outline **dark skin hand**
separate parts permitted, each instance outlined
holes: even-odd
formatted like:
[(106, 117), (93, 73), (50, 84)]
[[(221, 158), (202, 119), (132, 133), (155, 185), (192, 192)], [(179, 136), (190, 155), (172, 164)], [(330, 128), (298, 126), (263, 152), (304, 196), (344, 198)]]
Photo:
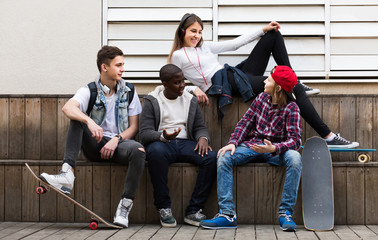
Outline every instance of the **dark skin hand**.
[(198, 151), (198, 154), (202, 156), (203, 158), (204, 154), (208, 155), (208, 150), (212, 151), (212, 148), (208, 145), (208, 141), (204, 138), (200, 138), (194, 150), (195, 151), (199, 150)]
[(181, 130), (181, 128), (177, 128), (179, 129), (174, 129), (174, 132), (173, 133), (169, 133), (165, 130), (167, 129), (163, 129), (163, 135), (166, 140), (174, 140), (180, 132)]
[[(206, 153), (206, 155), (208, 154), (208, 150), (212, 151), (212, 149), (208, 144), (207, 140), (204, 138), (200, 138), (194, 150), (194, 151), (198, 151), (198, 153), (202, 158)], [(177, 128), (179, 129), (174, 129), (174, 131), (173, 133), (169, 133), (165, 130), (167, 129), (163, 129), (163, 135), (166, 140), (174, 140), (180, 132), (181, 130), (181, 128)]]

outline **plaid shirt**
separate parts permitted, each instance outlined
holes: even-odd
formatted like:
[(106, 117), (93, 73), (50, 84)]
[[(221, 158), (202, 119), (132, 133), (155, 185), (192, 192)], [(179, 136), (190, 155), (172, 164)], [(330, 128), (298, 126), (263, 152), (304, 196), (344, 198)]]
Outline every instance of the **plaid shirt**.
[(228, 144), (233, 144), (237, 146), (242, 143), (249, 147), (254, 144), (261, 144), (265, 138), (273, 143), (272, 144), (276, 146), (276, 154), (280, 154), (290, 149), (295, 150), (299, 149), (301, 145), (301, 139), (302, 127), (301, 125), (299, 108), (295, 102), (290, 102), (281, 108), (272, 104), (270, 95), (261, 92), (252, 103), (247, 111), (237, 125), (229, 140)]

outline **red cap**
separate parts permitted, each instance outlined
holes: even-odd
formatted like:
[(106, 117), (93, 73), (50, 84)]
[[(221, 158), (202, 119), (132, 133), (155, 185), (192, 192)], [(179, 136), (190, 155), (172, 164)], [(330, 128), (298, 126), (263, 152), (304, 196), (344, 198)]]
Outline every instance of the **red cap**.
[(286, 66), (276, 66), (271, 75), (274, 80), (278, 85), (282, 87), (282, 89), (289, 93), (291, 93), (295, 85), (298, 84), (298, 81), (297, 77), (295, 73), (290, 67)]

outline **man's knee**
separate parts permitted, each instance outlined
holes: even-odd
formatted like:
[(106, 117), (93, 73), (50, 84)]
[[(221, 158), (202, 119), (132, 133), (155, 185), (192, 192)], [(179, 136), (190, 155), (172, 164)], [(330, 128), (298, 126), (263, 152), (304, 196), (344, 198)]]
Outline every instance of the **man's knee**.
[(231, 159), (229, 159), (231, 155), (229, 154), (231, 153), (227, 152), (223, 155), (222, 154), (218, 157), (217, 162), (217, 167), (219, 168), (223, 168), (221, 167), (227, 166), (231, 164)]

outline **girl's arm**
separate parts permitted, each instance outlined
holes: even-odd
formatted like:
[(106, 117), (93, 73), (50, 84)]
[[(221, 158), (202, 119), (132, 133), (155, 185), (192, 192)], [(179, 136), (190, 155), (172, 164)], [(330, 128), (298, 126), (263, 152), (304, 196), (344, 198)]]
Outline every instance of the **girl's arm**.
[(253, 33), (248, 33), (240, 36), (232, 40), (225, 41), (221, 42), (213, 42), (209, 43), (209, 47), (211, 51), (212, 52), (216, 54), (219, 53), (229, 51), (234, 51), (247, 44), (253, 41), (262, 36), (267, 32), (273, 30), (277, 31), (281, 28), (278, 22), (272, 21), (261, 29)]

